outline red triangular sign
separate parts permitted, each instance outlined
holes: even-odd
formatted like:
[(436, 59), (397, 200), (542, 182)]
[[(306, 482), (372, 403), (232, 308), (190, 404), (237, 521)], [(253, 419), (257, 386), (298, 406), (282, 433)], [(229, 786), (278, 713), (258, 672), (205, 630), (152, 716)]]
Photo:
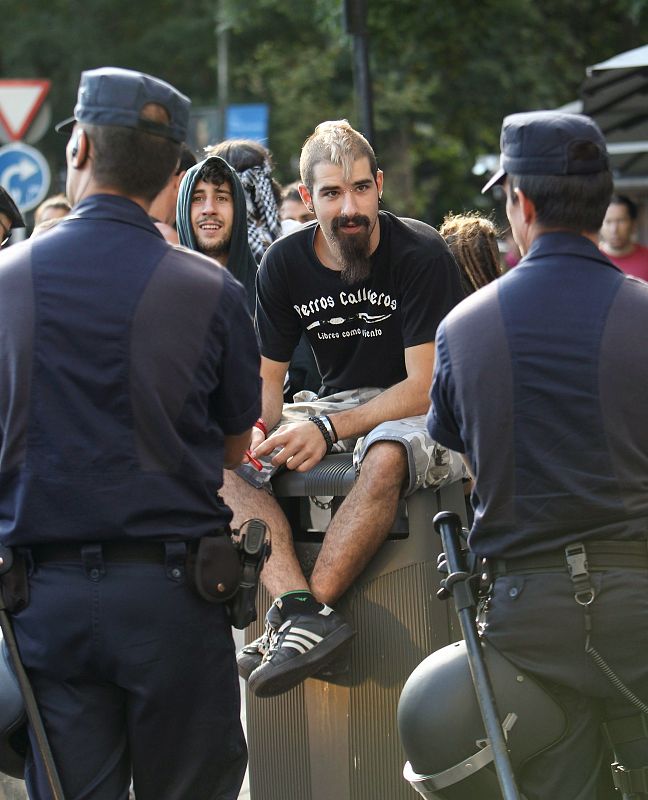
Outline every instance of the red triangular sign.
[(0, 121), (12, 141), (21, 141), (33, 121), (50, 89), (51, 84), (50, 80), (28, 79), (9, 79), (0, 81)]

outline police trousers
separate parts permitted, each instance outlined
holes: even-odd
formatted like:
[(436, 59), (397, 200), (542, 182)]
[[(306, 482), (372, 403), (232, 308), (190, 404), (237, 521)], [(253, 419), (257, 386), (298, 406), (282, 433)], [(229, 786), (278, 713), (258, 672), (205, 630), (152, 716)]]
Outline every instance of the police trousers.
[[(535, 677), (558, 701), (566, 712), (568, 727), (561, 741), (529, 761), (518, 776), (520, 789), (528, 800), (598, 800), (609, 795), (604, 784), (611, 785), (606, 776), (600, 781), (601, 770), (608, 770), (611, 755), (600, 725), (606, 719), (617, 719), (639, 713), (612, 685), (585, 651), (584, 611), (574, 600), (573, 585), (566, 571), (504, 575), (496, 579), (484, 616), (486, 638), (512, 662)], [(591, 643), (626, 684), (645, 703), (648, 699), (648, 571), (615, 569), (590, 574), (597, 595), (590, 607), (592, 622)], [(618, 761), (629, 769), (648, 765), (648, 739), (624, 744), (617, 752)]]
[[(233, 640), (225, 606), (203, 602), (186, 583), (182, 563), (171, 569), (163, 563), (105, 563), (95, 553), (92, 559), (75, 563), (35, 563), (29, 577), (30, 601), (28, 607), (12, 617), (20, 652), (34, 689), (67, 800), (127, 800), (132, 775), (137, 800), (237, 800), (248, 758), (240, 720), (240, 699)], [(31, 800), (51, 800), (34, 741), (26, 770), (27, 787)]]

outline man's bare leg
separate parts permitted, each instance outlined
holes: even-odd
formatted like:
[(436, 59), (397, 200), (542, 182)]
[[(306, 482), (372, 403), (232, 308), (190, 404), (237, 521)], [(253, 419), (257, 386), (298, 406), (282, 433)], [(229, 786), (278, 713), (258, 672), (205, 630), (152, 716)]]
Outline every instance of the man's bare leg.
[(250, 690), (260, 697), (271, 696), (287, 691), (331, 660), (353, 637), (352, 627), (331, 609), (322, 605), (311, 594), (296, 557), (292, 542), (292, 532), (284, 515), (276, 500), (264, 491), (255, 488), (234, 473), (226, 474), (222, 495), (234, 512), (234, 526), (239, 525), (251, 517), (260, 517), (270, 526), (272, 540), (272, 554), (261, 574), (269, 593), (276, 597), (281, 595), (281, 599), (272, 604), (266, 616), (266, 629), (263, 635), (243, 647), (237, 654), (237, 664), (240, 675), (247, 680)]
[(395, 442), (378, 442), (369, 449), (364, 459), (358, 479), (330, 523), (310, 581), (311, 590), (316, 599), (328, 605), (334, 604), (360, 574), (385, 540), (393, 524), (404, 480), (407, 474), (407, 455), (403, 446)]
[(380, 442), (370, 448), (365, 458), (359, 479), (330, 524), (311, 581), (310, 607), (298, 608), (308, 598), (292, 596), (282, 598), (281, 611), (284, 621), (275, 631), (261, 663), (249, 673), (248, 686), (258, 697), (273, 696), (289, 690), (306, 678), (315, 675), (341, 654), (354, 636), (352, 627), (329, 606), (349, 587), (378, 549), (391, 528), (407, 466), (406, 452), (400, 444)]
[(281, 508), (275, 498), (262, 489), (258, 489), (252, 486), (234, 472), (224, 470), (223, 498), (234, 514), (233, 527), (238, 527), (246, 520), (253, 517), (261, 518), (268, 525), (271, 535), (271, 556), (266, 563), (261, 573), (262, 581), (273, 598), (288, 591), (305, 589), (309, 588), (301, 569), (295, 553), (290, 526)]

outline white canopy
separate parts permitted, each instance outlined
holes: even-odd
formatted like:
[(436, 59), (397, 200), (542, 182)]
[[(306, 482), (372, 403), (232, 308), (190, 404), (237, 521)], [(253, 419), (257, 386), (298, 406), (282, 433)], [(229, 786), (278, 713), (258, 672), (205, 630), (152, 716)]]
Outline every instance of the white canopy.
[(583, 112), (596, 120), (606, 137), (617, 186), (645, 185), (648, 181), (648, 45), (616, 55), (605, 61), (587, 68), (587, 76), (582, 87)]

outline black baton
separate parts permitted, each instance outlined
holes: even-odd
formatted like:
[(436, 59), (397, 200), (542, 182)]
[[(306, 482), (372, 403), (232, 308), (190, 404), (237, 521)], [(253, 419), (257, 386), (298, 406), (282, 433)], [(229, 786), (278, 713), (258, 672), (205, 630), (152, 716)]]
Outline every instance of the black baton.
[(518, 791), (505, 739), (495, 701), (495, 697), (479, 639), (476, 621), (476, 603), (470, 582), (471, 576), (467, 570), (460, 546), (461, 521), (457, 514), (450, 512), (440, 512), (434, 516), (434, 528), (440, 534), (449, 575), (440, 583), (446, 592), (452, 594), (465, 643), (470, 670), (487, 737), (492, 748), (494, 765), (504, 800), (520, 800), (520, 795)]
[[(0, 627), (7, 649), (13, 670), (19, 685), (25, 706), (26, 714), (33, 732), (39, 752), (43, 761), (47, 779), (52, 795), (52, 800), (64, 800), (64, 795), (51, 750), (32, 688), (25, 670), (22, 664), (12, 625), (0, 590)], [(12, 553), (10, 549), (0, 545), (0, 577), (11, 568), (13, 561)]]

